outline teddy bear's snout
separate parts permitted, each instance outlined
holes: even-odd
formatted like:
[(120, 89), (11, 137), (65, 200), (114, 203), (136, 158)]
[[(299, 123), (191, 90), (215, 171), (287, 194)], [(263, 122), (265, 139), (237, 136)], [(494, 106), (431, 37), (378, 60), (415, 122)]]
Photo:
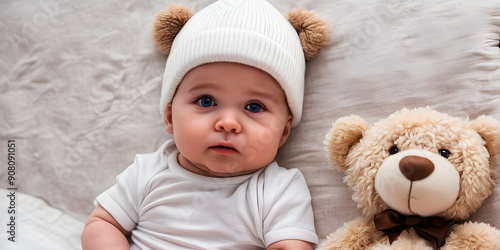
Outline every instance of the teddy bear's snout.
[(433, 216), (444, 212), (455, 203), (458, 196), (460, 185), (460, 177), (458, 172), (454, 165), (446, 158), (436, 153), (422, 149), (406, 149), (388, 157), (383, 161), (378, 170), (375, 177), (375, 190), (383, 201), (392, 209), (406, 215)]
[(428, 159), (423, 157), (411, 155), (405, 157), (400, 160), (399, 164), (399, 168), (404, 176), (411, 181), (417, 181), (425, 178), (429, 176), (434, 170), (434, 164)]

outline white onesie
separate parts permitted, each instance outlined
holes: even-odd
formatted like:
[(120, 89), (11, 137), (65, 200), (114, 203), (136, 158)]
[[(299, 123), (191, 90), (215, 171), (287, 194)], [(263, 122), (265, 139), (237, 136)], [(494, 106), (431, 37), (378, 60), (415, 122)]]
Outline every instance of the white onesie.
[(118, 176), (116, 184), (96, 198), (97, 202), (107, 210), (120, 224), (125, 229), (132, 232), (131, 249), (255, 249), (264, 248), (277, 241), (288, 239), (296, 239), (318, 244), (318, 238), (315, 232), (310, 194), (303, 175), (296, 169), (287, 169), (280, 167), (274, 162), (252, 174), (226, 178), (217, 178), (198, 175), (182, 168), (177, 161), (178, 152), (173, 140), (169, 140), (154, 153), (137, 155), (133, 164)]

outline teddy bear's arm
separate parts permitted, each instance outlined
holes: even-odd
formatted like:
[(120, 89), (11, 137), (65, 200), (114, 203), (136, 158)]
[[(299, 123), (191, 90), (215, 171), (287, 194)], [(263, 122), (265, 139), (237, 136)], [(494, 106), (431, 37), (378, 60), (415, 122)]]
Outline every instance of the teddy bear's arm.
[(440, 249), (442, 250), (485, 249), (497, 249), (500, 245), (500, 230), (497, 229), (485, 223), (471, 222), (467, 222), (456, 226), (452, 229), (450, 236), (446, 240), (446, 244)]
[(318, 250), (345, 249), (365, 249), (371, 245), (381, 240), (384, 236), (384, 234), (376, 229), (372, 219), (364, 217), (361, 217), (346, 223), (340, 228), (335, 232), (329, 235), (325, 241), (318, 247)]

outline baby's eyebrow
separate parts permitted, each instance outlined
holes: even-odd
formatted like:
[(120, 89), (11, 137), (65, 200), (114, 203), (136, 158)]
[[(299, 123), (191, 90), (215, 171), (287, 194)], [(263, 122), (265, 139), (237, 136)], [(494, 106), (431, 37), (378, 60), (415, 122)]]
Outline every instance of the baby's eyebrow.
[(251, 96), (254, 96), (266, 99), (269, 99), (274, 100), (275, 98), (274, 96), (268, 93), (260, 91), (250, 91), (247, 93)]
[(188, 92), (193, 92), (198, 90), (211, 89), (217, 90), (219, 88), (216, 85), (208, 82), (206, 83), (201, 83), (197, 84), (188, 90)]

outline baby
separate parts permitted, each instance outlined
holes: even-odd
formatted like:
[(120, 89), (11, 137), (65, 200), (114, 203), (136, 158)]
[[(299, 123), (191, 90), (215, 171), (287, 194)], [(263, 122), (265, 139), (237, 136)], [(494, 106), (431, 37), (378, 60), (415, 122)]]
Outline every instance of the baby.
[[(174, 139), (166, 142), (154, 153), (137, 155), (133, 164), (118, 176), (116, 184), (96, 198), (98, 205), (87, 220), (82, 236), (83, 249), (311, 249), (319, 241), (315, 231), (309, 191), (303, 176), (297, 169), (286, 169), (278, 166), (274, 159), (278, 150), (286, 141), (292, 128), (298, 124), (301, 118), (304, 87), (305, 57), (313, 56), (327, 43), (328, 31), (324, 22), (302, 8), (289, 13), (289, 22), (272, 6), (263, 0), (221, 0), (210, 5), (194, 15), (186, 7), (175, 5), (157, 15), (153, 33), (156, 45), (169, 55), (163, 80), (160, 108), (167, 132), (173, 134)], [(316, 29), (305, 31), (300, 29), (306, 18)], [(309, 39), (300, 39), (297, 32), (308, 35)]]

